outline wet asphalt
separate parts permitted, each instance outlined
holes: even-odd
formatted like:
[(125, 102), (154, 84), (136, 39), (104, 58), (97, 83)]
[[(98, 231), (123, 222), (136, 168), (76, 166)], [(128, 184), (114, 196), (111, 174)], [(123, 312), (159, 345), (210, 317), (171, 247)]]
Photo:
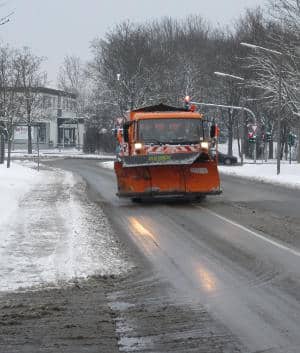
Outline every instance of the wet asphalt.
[[(91, 199), (101, 205), (120, 237), (128, 246), (136, 261), (140, 261), (146, 271), (151, 272), (164, 286), (169, 304), (190, 309), (195, 314), (194, 308), (200, 308), (206, 315), (188, 316), (193, 324), (188, 330), (191, 340), (206, 327), (203, 317), (209, 316), (210, 336), (217, 337), (224, 330), (223, 343), (216, 348), (205, 350), (205, 346), (195, 346), (194, 350), (182, 347), (177, 352), (235, 352), (300, 353), (300, 191), (287, 189), (227, 176), (222, 176), (223, 195), (211, 197), (201, 203), (163, 202), (134, 204), (129, 200), (117, 199), (116, 192), (116, 183), (113, 171), (102, 168), (99, 161), (60, 160), (50, 163), (54, 166), (73, 171), (87, 182)], [(135, 315), (135, 324), (130, 323), (132, 309), (126, 305), (123, 309), (118, 308), (116, 322), (119, 326), (119, 343), (122, 351), (159, 352), (170, 351), (157, 335), (149, 334), (149, 327), (141, 335), (133, 334), (142, 329)], [(116, 296), (115, 302), (130, 302), (129, 286)], [(174, 319), (178, 326), (189, 320), (179, 313)], [(147, 300), (153, 303), (160, 294), (151, 290)], [(165, 333), (160, 322), (160, 335), (169, 335), (167, 328)], [(179, 328), (176, 332), (178, 337), (187, 331)], [(235, 342), (235, 347), (226, 345), (224, 341)], [(212, 327), (222, 327), (221, 331)]]

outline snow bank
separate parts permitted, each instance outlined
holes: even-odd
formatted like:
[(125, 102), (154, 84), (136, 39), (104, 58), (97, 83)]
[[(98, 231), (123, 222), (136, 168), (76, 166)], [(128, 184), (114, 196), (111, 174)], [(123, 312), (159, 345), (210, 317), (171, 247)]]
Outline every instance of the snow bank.
[[(232, 148), (233, 156), (234, 156), (238, 158), (239, 161), (240, 159), (238, 149), (238, 144), (236, 139), (235, 141), (234, 139)], [(219, 144), (218, 146), (218, 150), (223, 153), (226, 154), (227, 154), (228, 150), (228, 144), (226, 143), (224, 144)]]
[(12, 162), (11, 168), (7, 168), (5, 164), (0, 164), (0, 227), (5, 223), (18, 207), (19, 201), (23, 198), (25, 194), (29, 192), (32, 187), (38, 183), (41, 179), (41, 175), (35, 170), (13, 163)]
[(107, 162), (102, 162), (101, 161), (100, 166), (105, 168), (108, 169), (113, 170), (114, 168), (114, 161), (105, 161)]
[(295, 163), (291, 164), (286, 163), (282, 162), (281, 165), (281, 172), (278, 176), (276, 173), (277, 170), (276, 163), (263, 164), (259, 163), (253, 164), (246, 164), (242, 166), (235, 166), (231, 167), (223, 166), (219, 166), (219, 171), (224, 174), (236, 176), (278, 185), (285, 186), (292, 188), (300, 189), (300, 164)]

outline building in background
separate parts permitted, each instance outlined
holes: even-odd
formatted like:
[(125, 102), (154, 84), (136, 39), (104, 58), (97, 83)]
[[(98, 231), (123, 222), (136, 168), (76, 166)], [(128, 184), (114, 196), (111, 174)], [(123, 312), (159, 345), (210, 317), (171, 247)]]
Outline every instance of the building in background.
[[(82, 148), (84, 137), (84, 118), (77, 115), (77, 98), (76, 94), (50, 88), (42, 87), (34, 88), (34, 93), (39, 96), (38, 103), (32, 113), (32, 136), (33, 146), (39, 141), (40, 148), (67, 147), (71, 147)], [(27, 130), (26, 119), (21, 117), (18, 124), (14, 126), (13, 149), (18, 149), (27, 146), (28, 132)]]

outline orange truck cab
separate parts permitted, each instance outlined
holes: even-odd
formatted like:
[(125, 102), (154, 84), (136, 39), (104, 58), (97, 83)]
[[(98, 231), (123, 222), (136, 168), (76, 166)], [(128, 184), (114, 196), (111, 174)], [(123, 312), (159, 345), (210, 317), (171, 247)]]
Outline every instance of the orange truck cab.
[(208, 132), (207, 124), (200, 113), (185, 109), (161, 104), (154, 106), (146, 107), (130, 111), (129, 120), (125, 122), (123, 126), (122, 139), (119, 143), (119, 151), (114, 166), (117, 179), (119, 197), (128, 197), (134, 200), (157, 197), (179, 197), (195, 199), (203, 198), (207, 194), (221, 194), (219, 174), (217, 166), (216, 135), (217, 128), (213, 126)]

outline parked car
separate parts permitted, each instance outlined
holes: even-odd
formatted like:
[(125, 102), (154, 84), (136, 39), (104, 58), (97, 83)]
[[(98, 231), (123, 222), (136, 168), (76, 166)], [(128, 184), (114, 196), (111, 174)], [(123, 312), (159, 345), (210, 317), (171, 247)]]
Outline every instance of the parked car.
[(218, 142), (219, 144), (223, 144), (227, 143), (228, 138), (226, 137), (228, 136), (220, 135), (218, 138)]
[(219, 164), (230, 165), (236, 164), (238, 161), (237, 157), (228, 155), (220, 152), (218, 154), (218, 162)]

